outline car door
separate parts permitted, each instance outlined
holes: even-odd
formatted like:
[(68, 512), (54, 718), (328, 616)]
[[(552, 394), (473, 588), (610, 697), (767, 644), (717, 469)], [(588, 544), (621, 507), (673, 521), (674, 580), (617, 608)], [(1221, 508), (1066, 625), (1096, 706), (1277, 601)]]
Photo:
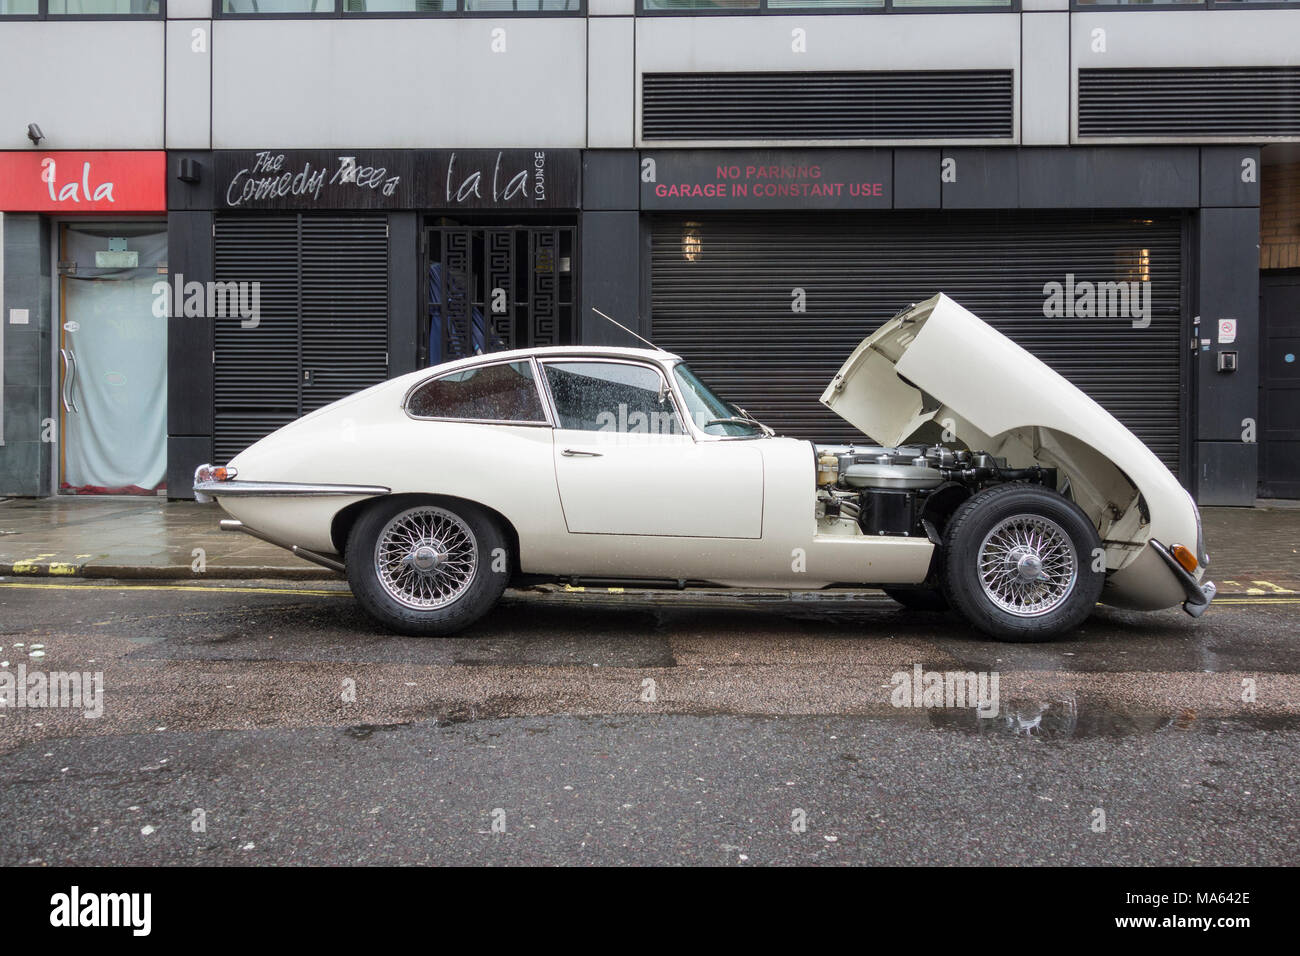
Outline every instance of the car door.
[(761, 455), (751, 442), (698, 441), (687, 431), (662, 370), (650, 363), (610, 358), (558, 358), (541, 363), (555, 416), (554, 457), (557, 484), (568, 532), (588, 534), (758, 539), (762, 535), (763, 468)]

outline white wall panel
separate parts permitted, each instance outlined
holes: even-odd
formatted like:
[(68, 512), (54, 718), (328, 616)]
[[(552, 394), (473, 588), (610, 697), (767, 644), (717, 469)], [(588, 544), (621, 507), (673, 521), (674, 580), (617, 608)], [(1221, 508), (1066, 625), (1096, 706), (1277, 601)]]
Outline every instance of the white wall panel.
[[(214, 22), (213, 148), (293, 148), (363, 146), (386, 148), (501, 146), (582, 147), (586, 134), (586, 22), (584, 18), (457, 19), (220, 21)], [(504, 40), (505, 52), (492, 52), (493, 41)]]
[(10, 22), (0, 26), (0, 149), (31, 149), (25, 133), (28, 123), (37, 123), (45, 134), (41, 149), (158, 149), (163, 147), (164, 107), (164, 22), (157, 20), (145, 22), (116, 21)]
[(166, 146), (171, 149), (208, 149), (211, 144), (211, 22), (204, 20), (169, 20), (166, 26), (167, 53), (166, 70), (167, 87), (166, 104)]
[(631, 148), (634, 144), (635, 95), (634, 54), (634, 19), (629, 17), (617, 18), (592, 18), (589, 22), (588, 45), (588, 146), (595, 148)]

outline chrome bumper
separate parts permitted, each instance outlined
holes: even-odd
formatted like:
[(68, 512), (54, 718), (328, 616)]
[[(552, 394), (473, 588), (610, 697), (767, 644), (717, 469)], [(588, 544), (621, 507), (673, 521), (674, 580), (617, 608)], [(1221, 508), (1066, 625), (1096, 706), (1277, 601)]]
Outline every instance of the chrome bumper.
[(1200, 583), (1178, 563), (1166, 546), (1153, 538), (1149, 543), (1177, 578), (1187, 598), (1181, 608), (1192, 617), (1199, 618), (1209, 606), (1217, 593), (1217, 588), (1211, 580)]
[(193, 486), (197, 502), (211, 502), (215, 496), (274, 497), (309, 497), (350, 496), (371, 497), (389, 494), (392, 490), (386, 486), (366, 485), (313, 483), (230, 480), (220, 481), (199, 479), (199, 473), (212, 470), (210, 465), (201, 465), (196, 471)]

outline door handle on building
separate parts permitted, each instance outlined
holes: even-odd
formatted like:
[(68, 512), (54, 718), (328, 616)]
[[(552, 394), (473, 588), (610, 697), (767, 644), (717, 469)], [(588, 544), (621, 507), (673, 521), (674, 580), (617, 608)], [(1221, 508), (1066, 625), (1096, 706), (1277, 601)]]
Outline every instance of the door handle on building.
[(80, 413), (72, 394), (72, 390), (75, 380), (77, 367), (75, 357), (71, 350), (64, 348), (60, 348), (60, 354), (63, 364), (64, 371), (61, 392), (62, 404), (65, 412)]

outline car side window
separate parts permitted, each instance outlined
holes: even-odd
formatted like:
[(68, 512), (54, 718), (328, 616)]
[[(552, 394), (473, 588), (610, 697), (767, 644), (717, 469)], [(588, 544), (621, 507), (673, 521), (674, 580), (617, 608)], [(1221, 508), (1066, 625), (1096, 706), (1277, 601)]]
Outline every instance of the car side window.
[(424, 418), (445, 418), (492, 422), (509, 422), (546, 423), (546, 418), (530, 361), (522, 361), (471, 367), (443, 375), (417, 387), (408, 400), (407, 409), (412, 416)]
[(565, 429), (630, 433), (685, 434), (660, 373), (647, 366), (617, 362), (584, 362), (549, 362), (544, 364), (546, 378), (556, 409), (558, 427)]

